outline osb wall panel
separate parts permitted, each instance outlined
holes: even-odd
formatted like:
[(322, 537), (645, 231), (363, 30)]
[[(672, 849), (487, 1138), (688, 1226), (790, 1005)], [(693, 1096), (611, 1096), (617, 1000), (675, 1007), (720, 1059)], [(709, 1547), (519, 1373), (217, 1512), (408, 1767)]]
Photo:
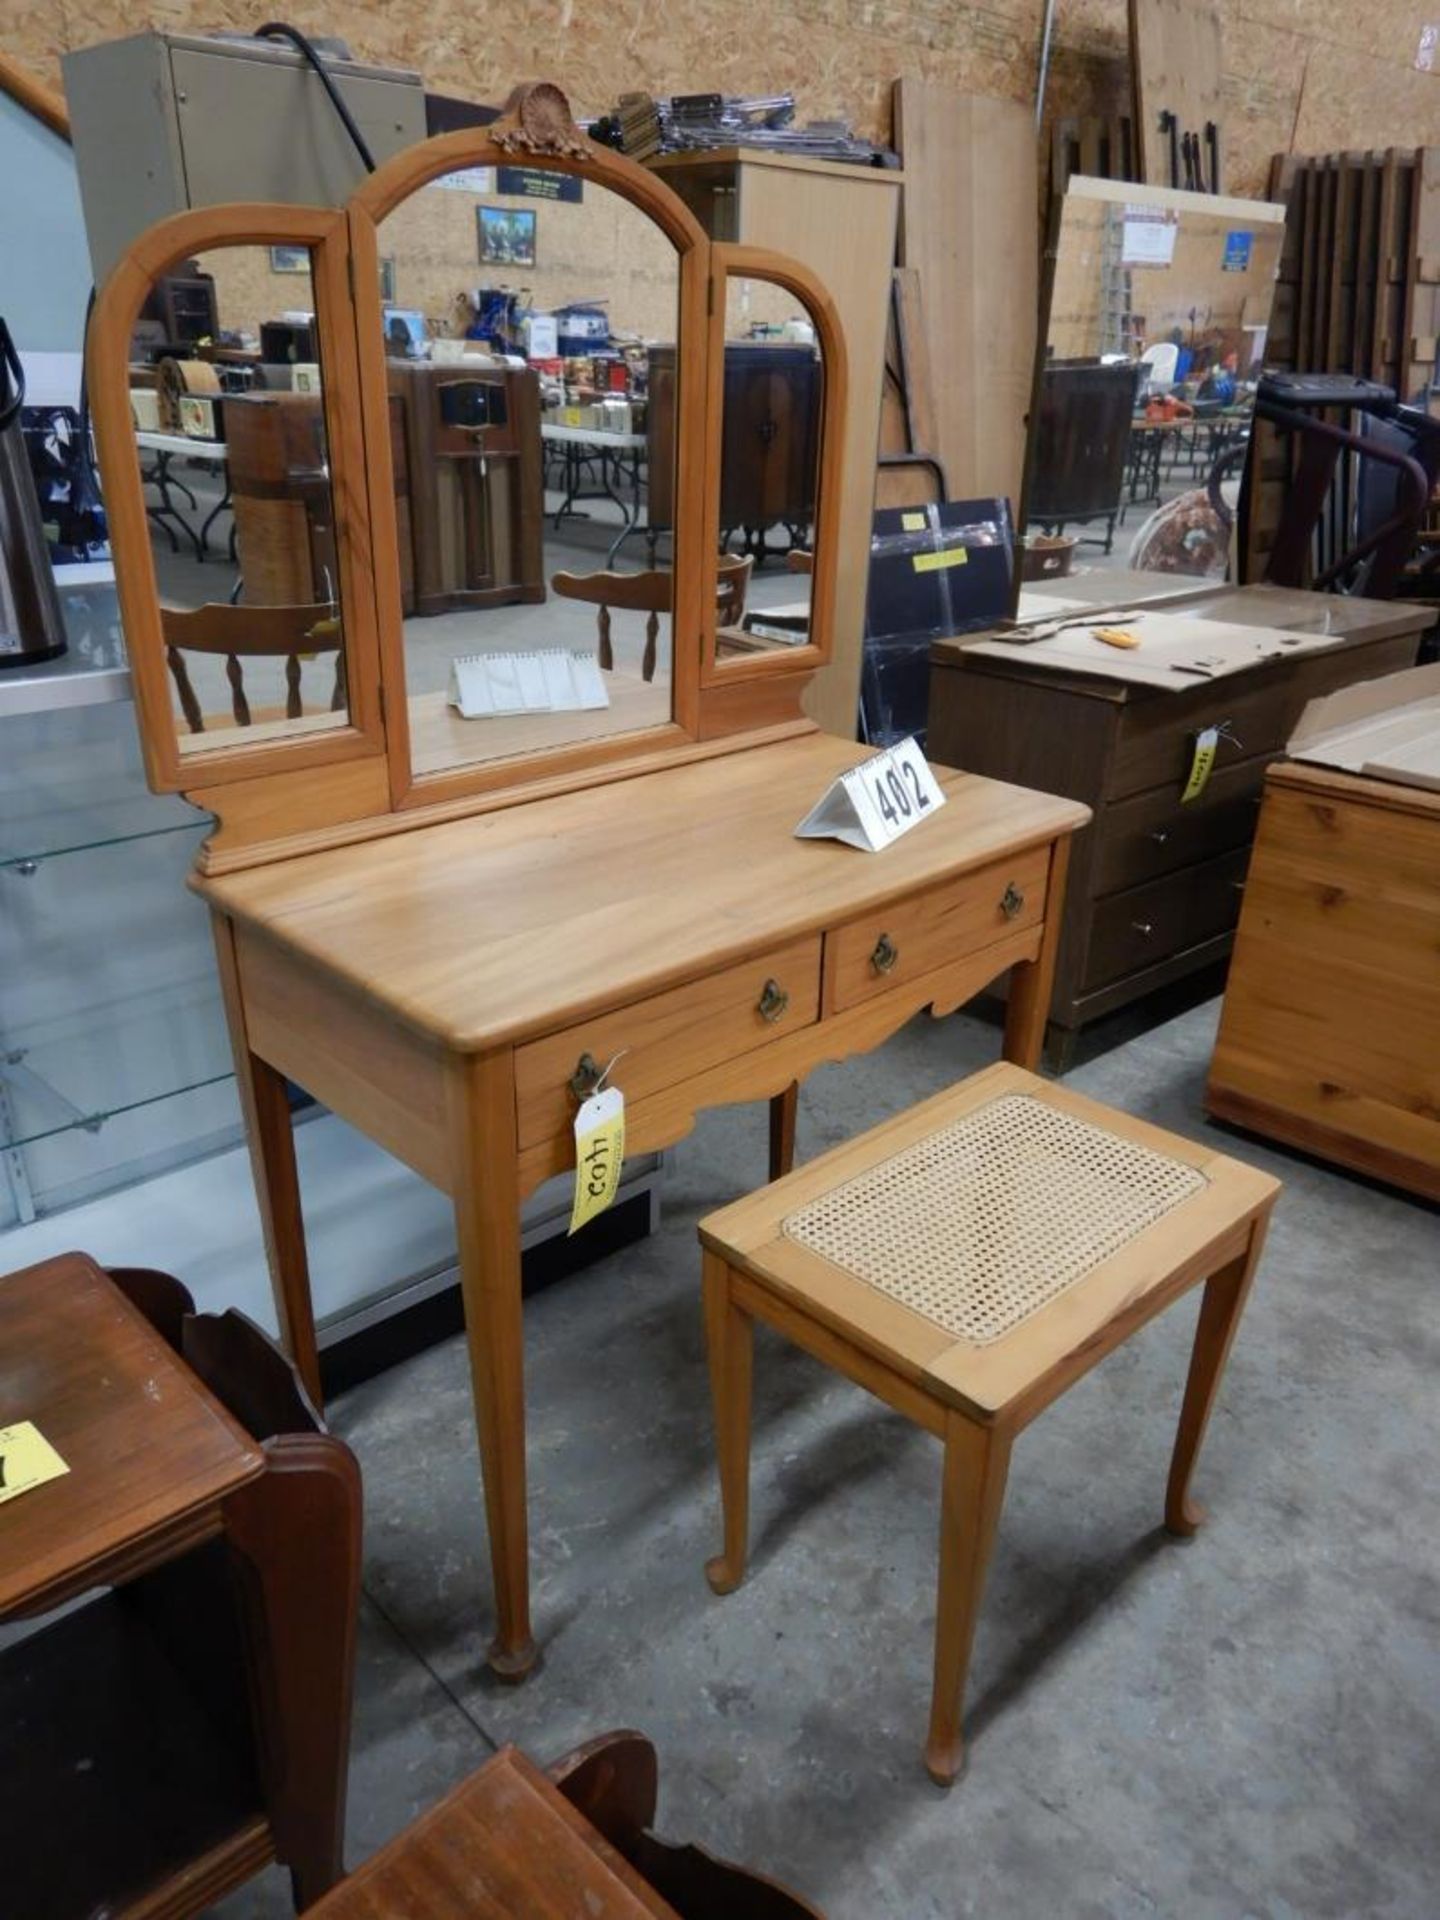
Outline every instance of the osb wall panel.
[[(553, 202), (486, 193), (478, 196), (436, 186), (414, 195), (381, 223), (379, 252), (395, 261), (396, 305), (423, 310), (429, 318), (462, 322), (446, 330), (463, 332), (468, 315), (462, 295), (480, 284), (528, 289), (528, 304), (544, 311), (582, 299), (605, 302), (613, 331), (673, 342), (678, 308), (678, 261), (674, 248), (650, 219), (613, 192), (586, 183), (580, 203)], [(536, 213), (536, 263), (533, 267), (480, 263), (476, 211), (479, 206), (518, 208)]]
[[(614, 193), (587, 184), (581, 203), (550, 202), (491, 193), (477, 195), (441, 187), (426, 188), (396, 209), (378, 230), (381, 256), (394, 261), (395, 305), (424, 312), (437, 334), (461, 337), (473, 316), (466, 292), (479, 285), (507, 285), (525, 291), (529, 304), (543, 312), (576, 300), (598, 300), (606, 304), (613, 331), (652, 343), (674, 341), (678, 316), (678, 268), (675, 250), (653, 222)], [(207, 251), (199, 265), (214, 278), (221, 327), (258, 335), (260, 324), (292, 310), (312, 310), (315, 300), (310, 275), (273, 270), (268, 247), (234, 247)], [(480, 264), (476, 209), (490, 204), (536, 211), (536, 266)], [(733, 285), (727, 305), (726, 336), (744, 338), (753, 322), (781, 323), (800, 312), (799, 302), (783, 290), (749, 278)]]
[[(984, 94), (1033, 99), (1041, 0), (997, 0), (986, 8), (939, 0), (733, 0), (725, 7), (688, 0), (528, 0), (478, 16), (463, 0), (357, 0), (338, 10), (317, 0), (296, 0), (282, 12), (302, 29), (342, 31), (361, 59), (416, 66), (431, 85), (475, 98), (498, 99), (516, 79), (544, 74), (559, 79), (586, 110), (605, 107), (624, 90), (796, 91), (803, 117), (843, 114), (869, 135), (887, 136), (889, 88), (896, 76), (913, 74)], [(1440, 74), (1420, 74), (1413, 66), (1421, 26), (1434, 16), (1435, 0), (1222, 0), (1226, 56), (1228, 187), (1237, 193), (1262, 191), (1271, 153), (1295, 145), (1300, 152), (1440, 140)], [(144, 28), (251, 28), (274, 13), (265, 0), (0, 0), (5, 49), (54, 83), (59, 51)], [(1058, 0), (1050, 100), (1054, 111), (1116, 111), (1125, 97), (1126, 0)]]

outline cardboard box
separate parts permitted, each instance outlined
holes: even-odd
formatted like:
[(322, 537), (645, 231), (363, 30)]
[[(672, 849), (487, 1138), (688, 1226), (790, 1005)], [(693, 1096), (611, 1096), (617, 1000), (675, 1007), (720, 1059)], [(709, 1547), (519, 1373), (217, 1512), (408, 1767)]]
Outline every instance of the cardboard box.
[(1286, 748), (1291, 758), (1370, 777), (1440, 791), (1440, 664), (1430, 664), (1354, 685), (1309, 702)]

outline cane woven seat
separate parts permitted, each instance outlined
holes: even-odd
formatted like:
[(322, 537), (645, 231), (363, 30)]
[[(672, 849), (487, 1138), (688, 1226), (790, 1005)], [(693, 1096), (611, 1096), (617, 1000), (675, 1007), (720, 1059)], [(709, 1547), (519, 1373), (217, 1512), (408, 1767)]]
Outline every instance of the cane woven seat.
[(1015, 1093), (992, 1099), (790, 1214), (782, 1223), (784, 1235), (971, 1345), (987, 1345), (1012, 1330), (1208, 1183), (1200, 1170), (1027, 1094)]
[(730, 1593), (744, 1577), (747, 1551), (754, 1321), (762, 1321), (941, 1440), (944, 1452), (933, 1690), (925, 1766), (939, 1784), (953, 1782), (964, 1759), (961, 1714), (969, 1657), (1016, 1434), (1155, 1315), (1202, 1283), (1204, 1291), (1165, 1494), (1166, 1529), (1188, 1537), (1203, 1517), (1188, 1493), (1196, 1457), (1253, 1273), (1279, 1183), (1255, 1168), (1004, 1063), (994, 1065), (701, 1220), (704, 1300), (723, 1506), (724, 1550), (706, 1564), (714, 1592)]

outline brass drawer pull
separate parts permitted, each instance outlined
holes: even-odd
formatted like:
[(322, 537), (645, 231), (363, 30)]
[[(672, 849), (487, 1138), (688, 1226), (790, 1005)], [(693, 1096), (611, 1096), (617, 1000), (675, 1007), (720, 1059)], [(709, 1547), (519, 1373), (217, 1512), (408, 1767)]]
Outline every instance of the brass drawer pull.
[(1153, 924), (1146, 921), (1132, 921), (1132, 929), (1143, 937), (1148, 938), (1152, 936), (1154, 932)]
[(1158, 829), (1151, 832), (1150, 837), (1157, 846), (1164, 846), (1169, 840), (1169, 829)]
[(1025, 904), (1025, 894), (1011, 882), (1007, 886), (1000, 900), (1000, 911), (1005, 919), (1012, 920), (1021, 912)]
[(789, 1006), (789, 993), (773, 978), (768, 978), (765, 983), (756, 1009), (762, 1019), (772, 1023), (779, 1020)]
[(882, 975), (891, 971), (898, 962), (899, 951), (886, 932), (881, 933), (870, 956), (870, 963), (875, 972)]
[(585, 1051), (580, 1057), (575, 1071), (569, 1081), (569, 1085), (577, 1100), (582, 1102), (594, 1092), (602, 1076), (602, 1071), (589, 1051)]

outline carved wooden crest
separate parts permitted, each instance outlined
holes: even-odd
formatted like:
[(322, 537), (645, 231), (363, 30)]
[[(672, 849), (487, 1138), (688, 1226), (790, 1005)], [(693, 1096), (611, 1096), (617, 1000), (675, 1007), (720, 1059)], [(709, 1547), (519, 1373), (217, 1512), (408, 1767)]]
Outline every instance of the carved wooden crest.
[(508, 99), (503, 117), (487, 130), (496, 145), (506, 151), (526, 153), (537, 156), (554, 155), (583, 159), (589, 157), (592, 145), (574, 121), (568, 98), (559, 87), (546, 81), (518, 86)]

